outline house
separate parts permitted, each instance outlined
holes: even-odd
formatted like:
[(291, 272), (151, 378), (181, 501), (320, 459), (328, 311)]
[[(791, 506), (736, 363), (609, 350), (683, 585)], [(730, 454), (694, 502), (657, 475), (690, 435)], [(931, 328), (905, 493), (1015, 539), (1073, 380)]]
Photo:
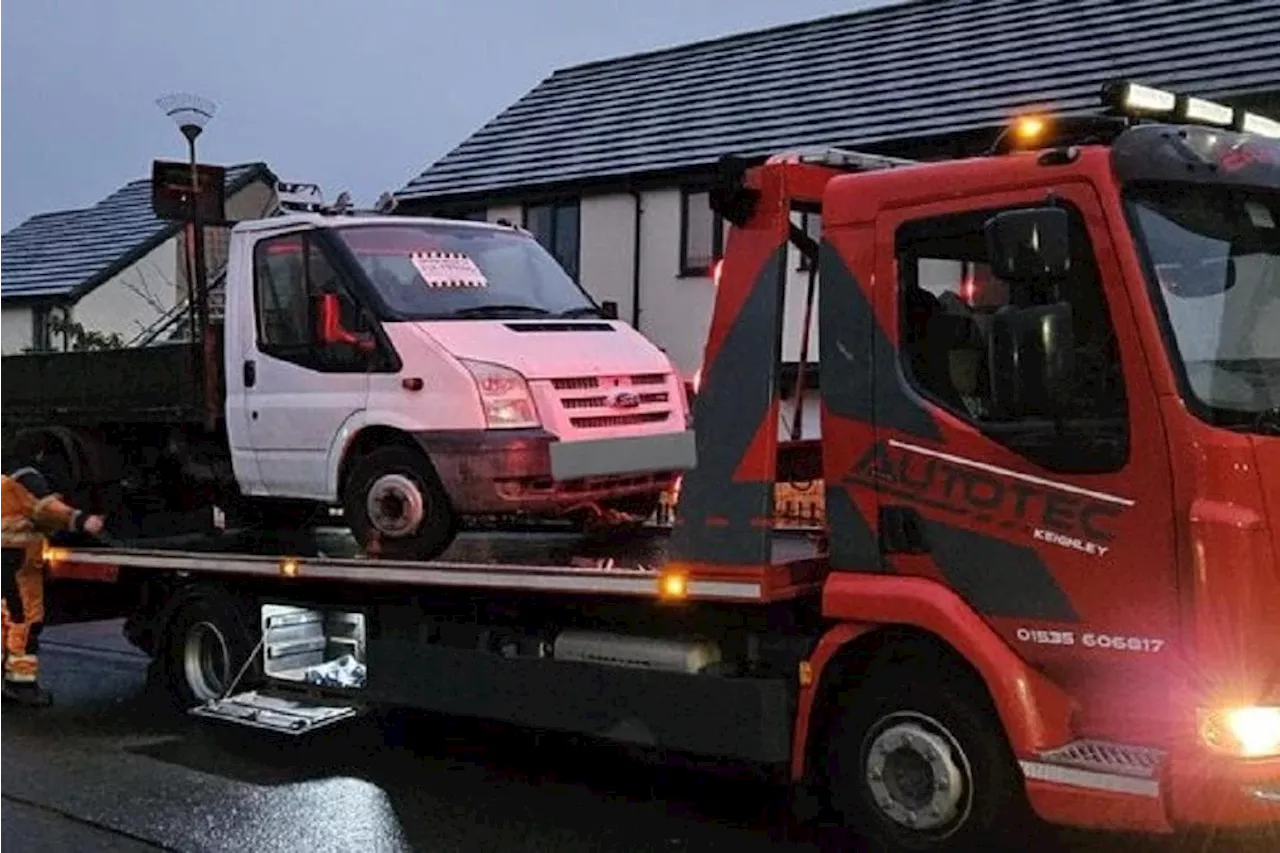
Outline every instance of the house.
[[(59, 349), (73, 344), (63, 329), (68, 321), (99, 335), (129, 344), (185, 302), (187, 290), (187, 230), (181, 223), (161, 220), (152, 212), (150, 179), (133, 181), (89, 208), (36, 215), (0, 236), (0, 307), (3, 319), (0, 347), (5, 355), (31, 350)], [(229, 221), (268, 215), (275, 206), (275, 177), (263, 162), (227, 167), (226, 212)], [(205, 227), (206, 267), (211, 280), (225, 264), (230, 227), (224, 224)]]
[[(1123, 3), (1106, 0), (918, 0), (558, 70), (402, 188), (397, 195), (402, 212), (523, 222), (595, 298), (619, 303), (620, 314), (666, 350), (687, 375), (698, 369), (712, 305), (711, 267), (722, 248), (724, 225), (709, 210), (707, 188), (716, 159), (726, 153), (758, 157), (801, 146), (837, 146), (921, 160), (982, 153), (1009, 116), (1031, 108), (1077, 113), (1095, 111), (1103, 82), (1124, 77), (1280, 116), (1280, 5), (1273, 0), (1135, 0)], [(798, 360), (807, 276), (792, 250), (784, 359)], [(815, 352), (816, 322), (811, 330), (810, 360)], [(815, 217), (802, 224), (812, 231), (819, 227)]]

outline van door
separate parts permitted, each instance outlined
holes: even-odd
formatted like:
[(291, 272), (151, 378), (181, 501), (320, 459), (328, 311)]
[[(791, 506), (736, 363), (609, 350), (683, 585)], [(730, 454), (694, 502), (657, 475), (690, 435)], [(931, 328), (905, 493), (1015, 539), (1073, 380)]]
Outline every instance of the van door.
[[(996, 212), (1044, 204), (1049, 187), (967, 199), (960, 210), (953, 201), (883, 213), (876, 245), (895, 249), (876, 261), (880, 280), (899, 284), (876, 292), (877, 315), (896, 321), (898, 371), (879, 374), (874, 459), (883, 522), (889, 516), (899, 530), (917, 531), (914, 541), (899, 541), (884, 558), (895, 571), (938, 578), (960, 594), (1024, 656), (1069, 688), (1089, 670), (1087, 690), (1112, 690), (1132, 698), (1133, 668), (1174, 659), (1178, 634), (1175, 547), (1168, 449), (1137, 327), (1098, 195), (1088, 184), (1072, 182), (1052, 187), (1054, 204), (1068, 213), (1071, 264), (1066, 278), (1054, 284), (1018, 285), (996, 279), (989, 270), (984, 225)], [(1037, 367), (997, 342), (1005, 325), (998, 312), (1013, 305), (1070, 305), (1074, 369), (1064, 395), (1053, 400), (1036, 388)], [(909, 408), (931, 429), (909, 433), (897, 428)], [(1016, 374), (1026, 395), (1011, 401), (1008, 380)]]
[[(254, 247), (254, 307), (256, 322), (256, 347), (244, 366), (248, 431), (266, 495), (327, 500), (327, 458), (336, 435), (352, 417), (367, 408), (369, 353), (355, 341), (370, 336), (348, 283), (314, 232), (286, 234), (261, 240)], [(336, 340), (331, 333), (336, 326), (347, 340)]]

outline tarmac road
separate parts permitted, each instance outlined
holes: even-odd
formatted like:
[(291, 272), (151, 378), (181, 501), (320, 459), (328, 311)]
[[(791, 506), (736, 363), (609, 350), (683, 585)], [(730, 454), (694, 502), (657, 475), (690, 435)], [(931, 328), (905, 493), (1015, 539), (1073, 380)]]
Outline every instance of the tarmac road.
[[(784, 837), (776, 791), (761, 784), (635, 760), (612, 748), (453, 720), (414, 716), (388, 731), (366, 720), (316, 735), (306, 743), (282, 743), (248, 730), (226, 729), (162, 710), (144, 689), (146, 661), (120, 640), (118, 622), (48, 628), (42, 663), (58, 704), (40, 712), (4, 709), (2, 754), (3, 842), (5, 851), (256, 851), (429, 851), (647, 853), (694, 851), (809, 853), (830, 849), (830, 838), (812, 833)], [(1057, 834), (1061, 849), (1071, 851), (1275, 851), (1270, 844), (1248, 848), (1189, 840), (1163, 843), (1081, 834)]]

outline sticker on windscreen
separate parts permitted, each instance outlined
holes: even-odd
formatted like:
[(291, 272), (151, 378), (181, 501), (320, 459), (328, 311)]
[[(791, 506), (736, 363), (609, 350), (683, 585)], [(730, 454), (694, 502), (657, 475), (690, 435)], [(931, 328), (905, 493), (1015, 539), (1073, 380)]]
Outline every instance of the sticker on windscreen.
[(488, 282), (482, 271), (469, 256), (461, 253), (430, 251), (412, 253), (409, 258), (428, 287), (435, 288), (474, 287), (486, 287)]

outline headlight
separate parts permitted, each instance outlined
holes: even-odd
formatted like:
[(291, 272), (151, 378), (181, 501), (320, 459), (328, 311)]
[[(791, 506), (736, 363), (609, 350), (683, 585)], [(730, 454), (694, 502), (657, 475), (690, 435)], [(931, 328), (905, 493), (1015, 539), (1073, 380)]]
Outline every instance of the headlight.
[(527, 381), (520, 373), (502, 366), (486, 362), (458, 359), (472, 376), (477, 386), (488, 428), (501, 429), (537, 427), (540, 423)]
[(1212, 710), (1202, 710), (1199, 715), (1201, 737), (1205, 744), (1215, 751), (1243, 758), (1262, 758), (1280, 756), (1280, 707), (1247, 706), (1235, 708)]

